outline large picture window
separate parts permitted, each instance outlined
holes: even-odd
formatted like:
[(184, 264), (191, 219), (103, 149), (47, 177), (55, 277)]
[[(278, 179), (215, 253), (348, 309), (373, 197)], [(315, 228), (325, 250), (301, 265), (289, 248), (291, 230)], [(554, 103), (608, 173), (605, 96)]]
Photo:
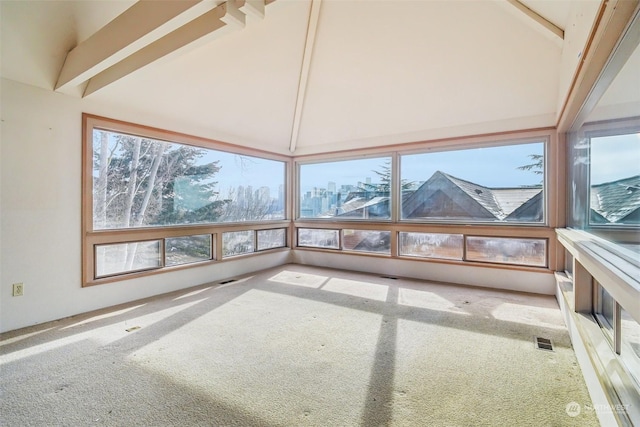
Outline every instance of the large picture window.
[(170, 268), (182, 268), (219, 261), (232, 256), (256, 253), (256, 233), (260, 233), (258, 239), (258, 250), (264, 251), (285, 247), (287, 243), (283, 227), (286, 223), (286, 177), (289, 158), (204, 139), (84, 114), (83, 122), (83, 285), (93, 285), (161, 271)]
[(544, 209), (545, 145), (543, 141), (523, 144), (401, 155), (401, 187), (402, 191), (401, 218), (406, 220), (461, 222), (518, 223), (544, 223)]
[(93, 230), (135, 228), (139, 227), (284, 219), (284, 186), (285, 166), (284, 162), (237, 154), (96, 128), (93, 131)]
[(300, 177), (299, 218), (305, 218), (380, 220), (386, 220), (390, 218), (391, 194), (391, 157), (386, 157), (307, 164), (300, 165)]

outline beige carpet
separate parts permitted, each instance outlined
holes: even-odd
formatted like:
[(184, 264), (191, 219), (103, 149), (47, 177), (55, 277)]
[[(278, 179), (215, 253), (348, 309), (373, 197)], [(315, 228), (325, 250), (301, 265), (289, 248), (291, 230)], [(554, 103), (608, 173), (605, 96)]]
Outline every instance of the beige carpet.
[[(288, 264), (225, 285), (213, 284), (0, 335), (0, 425), (5, 426), (381, 426), (598, 426), (595, 413), (584, 411), (572, 418), (566, 412), (567, 403), (589, 404), (590, 400), (554, 297), (550, 297), (388, 278)], [(555, 352), (534, 349), (533, 336), (551, 338)]]

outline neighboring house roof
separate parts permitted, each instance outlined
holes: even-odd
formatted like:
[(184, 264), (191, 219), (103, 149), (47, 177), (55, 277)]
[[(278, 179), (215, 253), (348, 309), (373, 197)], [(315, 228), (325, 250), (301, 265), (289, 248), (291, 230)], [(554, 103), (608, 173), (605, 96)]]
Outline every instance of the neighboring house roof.
[[(402, 199), (403, 218), (436, 218), (514, 221), (541, 221), (543, 217), (543, 209), (544, 203), (542, 186), (507, 188), (490, 188), (437, 171), (416, 190), (403, 192)], [(591, 205), (590, 222), (595, 223), (640, 223), (640, 175), (591, 186)], [(334, 212), (327, 212), (319, 217), (331, 217), (336, 216), (357, 218), (364, 217), (382, 217), (387, 216), (390, 200), (387, 192), (350, 192), (346, 201)]]
[(370, 199), (361, 198), (359, 199), (353, 199), (347, 202), (340, 207), (338, 216), (343, 217), (354, 217), (358, 218), (363, 217), (371, 218), (378, 217), (388, 217), (389, 211), (389, 197), (385, 196), (378, 196)]
[(404, 218), (418, 218), (428, 216), (454, 217), (463, 218), (510, 220), (540, 220), (542, 216), (542, 186), (507, 188), (490, 188), (464, 180), (442, 172), (438, 170), (403, 203)]
[(630, 177), (610, 182), (592, 185), (590, 192), (590, 207), (592, 211), (591, 219), (593, 222), (612, 223), (636, 222), (640, 212), (640, 175)]
[(389, 248), (390, 233), (385, 231), (369, 231), (364, 233), (360, 232), (351, 233), (343, 235), (343, 243), (345, 248), (349, 248), (353, 250), (371, 252), (378, 252), (383, 248)]

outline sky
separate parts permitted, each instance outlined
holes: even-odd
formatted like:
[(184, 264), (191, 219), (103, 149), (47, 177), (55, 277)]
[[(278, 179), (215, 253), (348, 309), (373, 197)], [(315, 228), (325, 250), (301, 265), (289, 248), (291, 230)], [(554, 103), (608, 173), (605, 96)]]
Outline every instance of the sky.
[[(263, 186), (269, 187), (271, 198), (278, 198), (279, 186), (285, 183), (285, 163), (277, 161), (207, 149), (203, 149), (205, 155), (197, 159), (197, 165), (203, 165), (215, 161), (219, 161), (220, 170), (212, 179), (218, 183), (216, 190), (225, 198), (231, 188), (252, 186), (254, 191)], [(111, 146), (115, 146), (117, 132), (108, 132)], [(94, 144), (99, 144), (100, 130), (95, 130), (94, 135)], [(169, 150), (177, 148), (177, 144), (171, 143)]]
[[(544, 153), (544, 143), (530, 143), (518, 145), (425, 153), (401, 156), (401, 179), (418, 183), (425, 181), (438, 170), (463, 179), (488, 187), (514, 187), (541, 184), (541, 176), (529, 171), (518, 170), (517, 167), (533, 163), (529, 155)], [(301, 189), (303, 193), (314, 187), (326, 188), (328, 181), (336, 182), (338, 187), (342, 184), (356, 185), (358, 181), (364, 182), (369, 176), (373, 183), (379, 182), (378, 175), (372, 171), (381, 169), (390, 158), (381, 158), (353, 160), (327, 163), (302, 165)]]
[(640, 133), (633, 134), (591, 138), (591, 185), (609, 182), (636, 175), (640, 175)]
[[(438, 170), (468, 181), (491, 188), (537, 185), (541, 183), (541, 176), (530, 171), (519, 170), (518, 167), (532, 163), (530, 155), (544, 154), (544, 143), (539, 142), (505, 146), (429, 152), (401, 156), (401, 179), (418, 183), (425, 181)], [(199, 159), (200, 165), (217, 160), (221, 169), (214, 179), (218, 182), (218, 190), (223, 198), (231, 188), (250, 185), (256, 190), (263, 186), (269, 187), (271, 198), (278, 198), (279, 186), (284, 183), (285, 166), (283, 162), (206, 149), (206, 155)], [(640, 174), (640, 133), (635, 134), (591, 138), (591, 183), (596, 184), (613, 181)], [(380, 179), (374, 171), (382, 171), (383, 166), (390, 163), (390, 157), (380, 157), (301, 165), (301, 191), (305, 193), (314, 187), (327, 188), (329, 182), (335, 182), (338, 188), (342, 185), (356, 185), (370, 177), (372, 183), (379, 183)]]
[(240, 186), (246, 187), (251, 185), (254, 191), (261, 187), (266, 186), (270, 188), (270, 198), (278, 198), (279, 186), (285, 184), (285, 163), (283, 162), (217, 151), (208, 151), (207, 154), (200, 159), (201, 163), (206, 163), (218, 160), (221, 168), (215, 178), (218, 183), (218, 190), (222, 196), (226, 196), (230, 188), (236, 188)]

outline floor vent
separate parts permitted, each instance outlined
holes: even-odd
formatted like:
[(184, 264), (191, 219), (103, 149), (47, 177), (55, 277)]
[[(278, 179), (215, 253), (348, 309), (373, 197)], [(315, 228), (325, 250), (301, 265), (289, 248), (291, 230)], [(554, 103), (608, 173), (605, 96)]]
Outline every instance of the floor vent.
[(219, 282), (219, 284), (226, 284), (231, 283), (236, 281), (236, 279), (231, 279), (227, 280)]
[(399, 279), (397, 277), (387, 276), (381, 276), (379, 277), (386, 279), (395, 280)]
[(550, 339), (538, 337), (534, 337), (535, 347), (537, 349), (549, 351), (554, 351), (552, 343)]

